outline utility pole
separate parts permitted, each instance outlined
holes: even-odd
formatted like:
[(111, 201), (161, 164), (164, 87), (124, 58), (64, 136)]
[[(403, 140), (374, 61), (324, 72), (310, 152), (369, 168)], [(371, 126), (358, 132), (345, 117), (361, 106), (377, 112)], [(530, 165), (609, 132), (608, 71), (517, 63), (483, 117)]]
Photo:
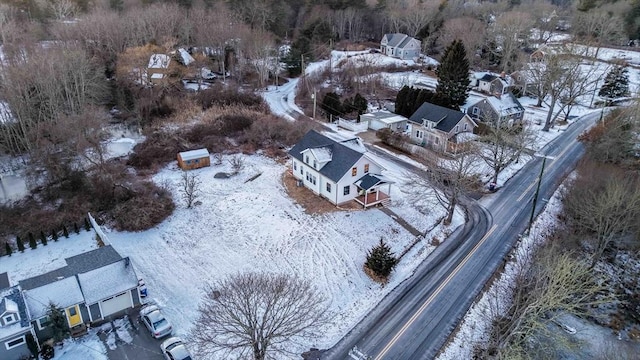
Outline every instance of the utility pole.
[(529, 223), (527, 230), (527, 235), (529, 235), (533, 221), (538, 197), (541, 184), (542, 178), (544, 171), (547, 157), (546, 154), (543, 158), (542, 165), (536, 189), (534, 196), (533, 201), (532, 211), (530, 216)]
[(317, 101), (316, 90), (314, 87), (314, 91), (312, 96), (313, 100), (313, 114), (312, 119), (314, 119), (315, 121), (316, 111), (316, 107)]
[(304, 61), (304, 54), (301, 54), (301, 76), (303, 77), (305, 76)]

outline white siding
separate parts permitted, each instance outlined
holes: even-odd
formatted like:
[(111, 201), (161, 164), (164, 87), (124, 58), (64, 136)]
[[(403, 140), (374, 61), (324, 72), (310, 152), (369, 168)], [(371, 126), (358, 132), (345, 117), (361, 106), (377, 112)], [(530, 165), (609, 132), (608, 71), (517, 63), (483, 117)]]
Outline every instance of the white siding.
[[(338, 196), (338, 204), (351, 200), (358, 196), (358, 188), (352, 184), (365, 175), (364, 168), (366, 163), (369, 165), (369, 169), (368, 173), (373, 174), (380, 174), (382, 170), (379, 166), (366, 156), (364, 156), (353, 166), (357, 168), (357, 172), (355, 176), (352, 175), (352, 171), (350, 168), (347, 172), (343, 177), (337, 184)], [(348, 195), (344, 195), (344, 186), (350, 186), (350, 192)]]

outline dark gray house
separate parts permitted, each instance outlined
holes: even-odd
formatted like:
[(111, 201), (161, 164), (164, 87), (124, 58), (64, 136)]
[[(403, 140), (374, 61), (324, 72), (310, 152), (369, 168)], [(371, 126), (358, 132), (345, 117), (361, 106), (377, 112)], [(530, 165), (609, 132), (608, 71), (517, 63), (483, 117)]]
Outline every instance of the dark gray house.
[(22, 293), (19, 286), (8, 287), (9, 283), (6, 272), (0, 275), (0, 359), (7, 360), (17, 360), (22, 358), (31, 354), (27, 345), (27, 336), (33, 336), (35, 340), (33, 328), (30, 323)]
[(500, 96), (490, 96), (486, 98), (468, 106), (467, 111), (472, 118), (480, 121), (492, 126), (511, 126), (522, 123), (524, 117), (525, 109), (513, 94), (507, 93)]
[(426, 102), (425, 101), (412, 115), (409, 119), (410, 140), (416, 144), (434, 149), (434, 150), (446, 152), (457, 146), (453, 144), (458, 144), (467, 141), (477, 124), (467, 115), (459, 111), (447, 108)]

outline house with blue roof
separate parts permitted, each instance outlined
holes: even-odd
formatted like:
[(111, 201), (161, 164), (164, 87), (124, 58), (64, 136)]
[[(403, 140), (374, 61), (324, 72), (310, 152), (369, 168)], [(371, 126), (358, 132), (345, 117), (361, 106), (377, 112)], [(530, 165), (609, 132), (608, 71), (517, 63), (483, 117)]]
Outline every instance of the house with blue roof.
[(334, 204), (339, 205), (354, 200), (365, 208), (379, 204), (384, 205), (390, 201), (390, 187), (392, 183), (380, 173), (385, 169), (368, 156), (364, 147), (358, 138), (341, 141), (335, 141), (311, 129), (289, 152), (292, 158), (292, 172), (299, 185), (303, 186)]
[(35, 340), (35, 334), (30, 322), (29, 317), (22, 293), (19, 286), (9, 286), (7, 272), (0, 275), (0, 359), (7, 360), (21, 359), (30, 356), (31, 353), (27, 345), (27, 337), (32, 336)]

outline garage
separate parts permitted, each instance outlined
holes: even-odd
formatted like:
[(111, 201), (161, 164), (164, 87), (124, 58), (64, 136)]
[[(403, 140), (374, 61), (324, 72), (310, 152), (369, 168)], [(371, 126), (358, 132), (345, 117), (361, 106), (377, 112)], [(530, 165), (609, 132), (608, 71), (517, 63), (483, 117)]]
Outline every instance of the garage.
[(404, 132), (407, 122), (407, 118), (400, 115), (395, 114), (385, 111), (380, 111), (371, 113), (364, 114), (360, 117), (362, 122), (367, 121), (369, 129), (374, 130), (379, 130), (384, 128), (388, 128), (394, 131), (400, 132)]
[(112, 297), (104, 300), (100, 302), (102, 317), (105, 317), (123, 310), (133, 307), (133, 304), (130, 291), (127, 291)]

